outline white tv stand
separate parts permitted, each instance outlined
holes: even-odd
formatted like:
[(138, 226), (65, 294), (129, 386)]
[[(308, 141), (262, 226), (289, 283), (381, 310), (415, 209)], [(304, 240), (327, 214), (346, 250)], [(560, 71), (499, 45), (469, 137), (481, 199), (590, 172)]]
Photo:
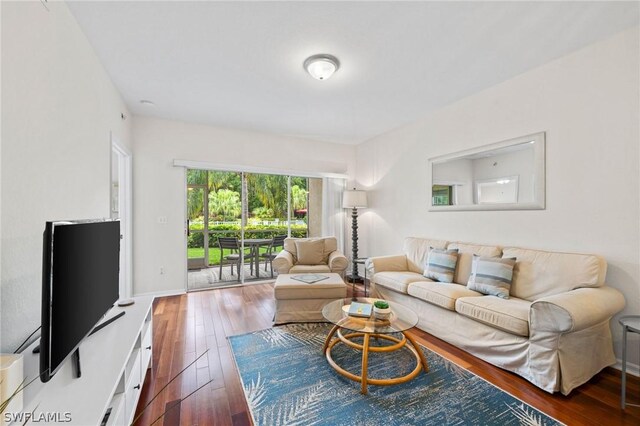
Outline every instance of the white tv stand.
[[(105, 320), (123, 311), (125, 315), (84, 340), (80, 346), (82, 377), (74, 378), (71, 359), (67, 360), (49, 382), (43, 384), (39, 378), (25, 389), (23, 413), (33, 413), (34, 419), (26, 424), (37, 424), (36, 419), (45, 418), (49, 421), (40, 420), (40, 424), (55, 425), (102, 425), (108, 411), (109, 415), (105, 424), (122, 426), (131, 424), (134, 418), (136, 407), (147, 370), (151, 366), (152, 354), (152, 307), (153, 297), (137, 297), (133, 305), (125, 307), (114, 307), (107, 313)], [(37, 341), (23, 352), (25, 376), (27, 381), (39, 375), (39, 354), (32, 354), (32, 349), (38, 345)]]

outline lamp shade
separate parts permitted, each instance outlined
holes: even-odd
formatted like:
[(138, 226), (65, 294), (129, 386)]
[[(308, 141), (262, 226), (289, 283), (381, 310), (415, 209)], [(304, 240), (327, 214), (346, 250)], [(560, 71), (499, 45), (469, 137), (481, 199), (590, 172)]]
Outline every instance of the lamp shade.
[(366, 191), (358, 190), (348, 190), (343, 192), (343, 198), (342, 202), (343, 208), (364, 208), (368, 207)]

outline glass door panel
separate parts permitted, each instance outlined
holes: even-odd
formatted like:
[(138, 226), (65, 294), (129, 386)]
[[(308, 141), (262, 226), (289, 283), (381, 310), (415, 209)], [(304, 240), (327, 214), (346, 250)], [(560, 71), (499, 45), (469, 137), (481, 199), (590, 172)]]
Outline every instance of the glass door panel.
[(208, 178), (208, 247), (209, 256), (208, 260), (210, 270), (215, 279), (215, 286), (231, 284), (236, 284), (243, 281), (242, 257), (238, 248), (241, 242), (242, 192), (242, 174), (237, 172), (215, 171), (208, 171)]
[(244, 245), (252, 256), (246, 260), (245, 277), (253, 280), (271, 278), (272, 274), (269, 258), (269, 246), (274, 236), (283, 235), (288, 235), (288, 176), (267, 174), (246, 173), (247, 202), (246, 207), (246, 226), (244, 232)]
[(291, 235), (293, 237), (303, 238), (308, 236), (308, 194), (308, 179), (303, 177), (292, 177), (290, 179), (290, 198), (291, 206), (290, 213)]
[(187, 190), (187, 251), (188, 269), (201, 269), (207, 266), (206, 258), (207, 254), (207, 249), (205, 246), (206, 231), (205, 226), (206, 188), (189, 186)]

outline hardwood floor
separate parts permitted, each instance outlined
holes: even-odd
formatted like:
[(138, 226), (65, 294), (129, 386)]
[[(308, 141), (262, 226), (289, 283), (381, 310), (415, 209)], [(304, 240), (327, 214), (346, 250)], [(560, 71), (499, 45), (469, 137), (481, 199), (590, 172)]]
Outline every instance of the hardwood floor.
[[(176, 296), (157, 298), (154, 304), (154, 336), (153, 367), (148, 371), (137, 410), (136, 426), (149, 425), (159, 418), (155, 425), (246, 425), (251, 424), (235, 364), (226, 337), (271, 327), (274, 310), (273, 290), (272, 283), (197, 292)], [(640, 425), (640, 408), (629, 407), (624, 411), (619, 407), (620, 372), (611, 368), (606, 369), (567, 397), (558, 394), (550, 395), (521, 378), (478, 359), (455, 347), (420, 330), (413, 329), (413, 334), (420, 343), (542, 411), (569, 425)], [(640, 379), (630, 376), (627, 394), (634, 403), (640, 402)], [(202, 386), (203, 387), (181, 403), (180, 399)], [(178, 378), (168, 384), (169, 380), (185, 369)], [(194, 365), (188, 366), (203, 354)]]

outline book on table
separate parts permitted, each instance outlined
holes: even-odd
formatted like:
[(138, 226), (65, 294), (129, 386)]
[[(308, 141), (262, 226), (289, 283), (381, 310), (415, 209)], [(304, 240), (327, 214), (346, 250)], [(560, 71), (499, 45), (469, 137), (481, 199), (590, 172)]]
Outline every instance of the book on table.
[(325, 275), (313, 274), (303, 274), (299, 275), (295, 275), (291, 276), (292, 279), (310, 284), (318, 282), (329, 278), (329, 277)]
[(372, 304), (355, 302), (352, 302), (349, 309), (348, 314), (351, 316), (367, 318), (371, 316), (372, 308)]

